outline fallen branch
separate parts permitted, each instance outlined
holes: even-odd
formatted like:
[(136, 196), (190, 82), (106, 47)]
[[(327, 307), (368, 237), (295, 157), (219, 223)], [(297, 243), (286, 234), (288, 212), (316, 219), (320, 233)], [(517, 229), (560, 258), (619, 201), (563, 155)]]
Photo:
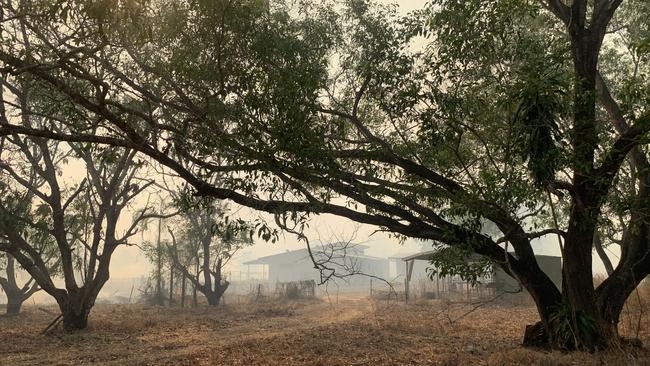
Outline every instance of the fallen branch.
[(59, 323), (62, 318), (63, 314), (59, 314), (41, 333), (41, 335), (46, 334), (50, 329), (54, 327)]

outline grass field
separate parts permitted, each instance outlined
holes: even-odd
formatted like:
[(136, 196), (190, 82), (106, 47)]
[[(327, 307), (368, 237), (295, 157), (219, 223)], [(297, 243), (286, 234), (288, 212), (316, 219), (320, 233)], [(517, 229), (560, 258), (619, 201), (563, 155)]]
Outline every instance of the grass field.
[[(525, 349), (519, 346), (525, 325), (536, 321), (535, 309), (529, 305), (512, 306), (489, 304), (476, 309), (465, 304), (426, 302), (408, 305), (369, 300), (361, 296), (346, 296), (339, 299), (255, 304), (229, 305), (216, 308), (201, 307), (185, 309), (135, 305), (97, 305), (91, 314), (90, 329), (68, 335), (57, 328), (45, 335), (39, 334), (54, 317), (55, 308), (27, 306), (19, 317), (0, 318), (0, 365), (81, 365), (90, 364), (113, 365), (650, 365), (650, 353), (645, 350), (621, 350), (604, 354), (597, 354), (546, 352)], [(636, 335), (639, 316), (641, 320), (639, 336), (646, 345), (650, 344), (649, 321), (642, 308), (630, 305), (622, 324), (623, 334)]]

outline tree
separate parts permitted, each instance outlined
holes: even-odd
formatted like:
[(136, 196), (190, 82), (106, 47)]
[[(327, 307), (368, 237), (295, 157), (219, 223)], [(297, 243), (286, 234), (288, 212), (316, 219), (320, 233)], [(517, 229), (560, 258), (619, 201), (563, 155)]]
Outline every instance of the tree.
[(169, 228), (169, 232), (172, 238), (172, 244), (167, 247), (172, 267), (182, 273), (182, 281), (189, 280), (197, 290), (205, 296), (209, 305), (214, 306), (219, 304), (230, 283), (223, 274), (223, 269), (240, 248), (253, 244), (248, 224), (240, 219), (231, 219), (227, 205), (214, 200), (201, 200), (198, 204), (185, 211), (180, 219), (173, 228)]
[(7, 300), (6, 314), (9, 316), (18, 315), (24, 302), (40, 289), (31, 276), (21, 287), (18, 283), (17, 274), (15, 263), (15, 259), (10, 255), (6, 255), (4, 259), (6, 263), (3, 267), (5, 274), (6, 275), (0, 276), (0, 285), (6, 296)]
[[(10, 226), (12, 230), (21, 232), (23, 236), (32, 238), (35, 245), (35, 250), (39, 253), (50, 273), (57, 274), (58, 264), (55, 243), (47, 235), (43, 235), (41, 231), (33, 228), (23, 222), (15, 219), (16, 215), (21, 218), (29, 215), (29, 209), (35, 202), (35, 196), (31, 191), (22, 192), (8, 181), (1, 181), (0, 186), (0, 193), (4, 199), (0, 207), (3, 222), (2, 226)], [(15, 259), (12, 255), (0, 252), (0, 269), (3, 273), (0, 277), (0, 286), (6, 295), (7, 301), (6, 314), (11, 316), (19, 314), (23, 303), (41, 289), (31, 275), (27, 279), (21, 286), (19, 282), (19, 273), (24, 273), (19, 266), (17, 267)], [(41, 186), (45, 182), (35, 174), (34, 170), (30, 170), (29, 181), (36, 186)], [(34, 215), (31, 219), (35, 221), (44, 220), (42, 210)], [(7, 236), (0, 234), (0, 241), (7, 241)], [(0, 245), (7, 246), (8, 242)]]
[[(618, 321), (625, 300), (650, 270), (647, 211), (646, 140), (649, 124), (647, 76), (640, 72), (630, 94), (620, 87), (628, 62), (622, 58), (610, 71), (600, 58), (607, 32), (623, 32), (643, 2), (615, 0), (540, 0), (536, 2), (435, 0), (430, 7), (407, 17), (398, 17), (393, 7), (380, 7), (363, 0), (350, 0), (341, 10), (328, 3), (298, 2), (293, 8), (283, 2), (241, 1), (213, 1), (159, 2), (156, 7), (130, 2), (119, 5), (107, 0), (94, 5), (21, 3), (3, 5), (3, 44), (0, 56), (6, 76), (14, 78), (29, 74), (99, 120), (106, 133), (90, 134), (81, 127), (62, 134), (18, 124), (1, 126), (0, 134), (19, 133), (49, 138), (125, 146), (141, 152), (176, 172), (193, 187), (197, 195), (229, 200), (292, 220), (299, 231), (309, 214), (329, 213), (380, 227), (397, 235), (437, 241), (458, 249), (483, 255), (519, 281), (535, 300), (541, 321), (537, 328), (544, 344), (563, 349), (598, 349), (618, 343)], [(634, 194), (624, 216), (629, 227), (622, 239), (623, 257), (611, 275), (595, 289), (593, 282), (592, 253), (595, 232), (617, 186), (629, 193), (632, 187), (619, 184), (628, 158), (637, 169)], [(558, 235), (563, 259), (563, 287), (558, 289), (538, 267), (530, 240), (548, 234)], [(428, 35), (430, 47), (422, 53), (409, 47), (416, 35)], [(500, 239), (480, 234), (483, 221), (498, 227)], [(625, 33), (643, 50), (649, 40), (641, 33)], [(40, 52), (26, 56), (20, 52), (27, 41)], [(213, 185), (210, 176), (228, 175)], [(617, 27), (609, 25), (617, 14)]]
[[(62, 312), (64, 327), (69, 330), (86, 328), (90, 311), (101, 289), (108, 279), (111, 258), (118, 246), (128, 244), (131, 237), (135, 235), (138, 222), (154, 215), (147, 207), (135, 213), (130, 224), (124, 233), (119, 233), (117, 227), (123, 212), (136, 196), (152, 184), (148, 181), (139, 181), (135, 174), (142, 165), (134, 161), (134, 152), (125, 152), (120, 157), (121, 149), (98, 149), (80, 145), (71, 144), (67, 151), (62, 146), (42, 140), (35, 141), (13, 135), (7, 139), (17, 148), (3, 158), (2, 173), (16, 180), (23, 190), (32, 192), (36, 200), (26, 216), (2, 206), (3, 214), (12, 216), (10, 220), (4, 219), (0, 228), (0, 234), (5, 240), (0, 250), (15, 258), (32, 277), (38, 286), (55, 298)], [(73, 159), (76, 153), (87, 166), (87, 176), (74, 186), (67, 189), (60, 177), (66, 159)], [(55, 273), (46, 263), (53, 254), (41, 251), (42, 242), (39, 238), (52, 241), (56, 246), (56, 257), (61, 266), (64, 284), (62, 289), (53, 282)], [(34, 186), (21, 175), (23, 166), (30, 166), (47, 182), (41, 187)], [(38, 231), (40, 235), (29, 235), (24, 231), (16, 231), (9, 221), (18, 221)], [(43, 220), (32, 220), (37, 214), (42, 214)]]

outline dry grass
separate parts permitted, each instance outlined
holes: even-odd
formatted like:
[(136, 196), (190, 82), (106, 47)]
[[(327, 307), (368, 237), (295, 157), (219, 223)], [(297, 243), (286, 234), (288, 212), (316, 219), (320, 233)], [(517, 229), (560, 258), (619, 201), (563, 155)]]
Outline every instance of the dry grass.
[(630, 296), (624, 308), (619, 326), (620, 331), (622, 336), (629, 338), (637, 338), (642, 340), (645, 345), (650, 346), (650, 297), (650, 282), (644, 281)]
[[(0, 319), (0, 365), (68, 365), (91, 364), (114, 365), (495, 365), (650, 365), (650, 354), (643, 350), (634, 355), (624, 350), (596, 355), (577, 353), (571, 354), (551, 353), (525, 349), (519, 346), (525, 325), (534, 322), (537, 317), (533, 307), (491, 304), (474, 311), (466, 305), (431, 302), (409, 305), (390, 303), (385, 301), (371, 302), (361, 297), (346, 297), (333, 304), (318, 301), (233, 305), (217, 308), (175, 309), (134, 305), (98, 305), (91, 315), (90, 329), (70, 335), (57, 330), (48, 335), (38, 335), (52, 319), (51, 315), (30, 307), (20, 317)], [(642, 320), (641, 338), (649, 345), (648, 320), (646, 315)], [(635, 312), (625, 316), (632, 318)]]

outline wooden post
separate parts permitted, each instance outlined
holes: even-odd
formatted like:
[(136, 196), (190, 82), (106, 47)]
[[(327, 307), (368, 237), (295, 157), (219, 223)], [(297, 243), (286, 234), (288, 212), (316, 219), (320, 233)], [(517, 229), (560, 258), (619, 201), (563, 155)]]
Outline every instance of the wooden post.
[(408, 294), (409, 282), (407, 278), (405, 278), (405, 303), (408, 304)]
[[(193, 282), (193, 307), (197, 307), (198, 305), (197, 291), (197, 287)], [(195, 268), (196, 279), (198, 282), (199, 276), (199, 267), (198, 258), (197, 256)]]
[(128, 303), (131, 304), (132, 300), (132, 297), (134, 288), (134, 284), (133, 282), (132, 287), (130, 292), (129, 301)]
[(156, 301), (159, 305), (163, 305), (164, 302), (162, 292), (162, 259), (161, 236), (161, 232), (162, 218), (160, 218), (158, 224), (158, 232), (156, 248), (157, 261), (156, 266), (157, 266), (156, 271), (156, 291), (155, 295)]
[(185, 306), (185, 302), (186, 284), (186, 279), (184, 275), (182, 276), (181, 289), (181, 307), (184, 308)]
[(174, 270), (172, 266), (170, 269), (170, 274), (169, 293), (169, 306), (171, 307), (173, 302), (173, 298), (174, 282)]

